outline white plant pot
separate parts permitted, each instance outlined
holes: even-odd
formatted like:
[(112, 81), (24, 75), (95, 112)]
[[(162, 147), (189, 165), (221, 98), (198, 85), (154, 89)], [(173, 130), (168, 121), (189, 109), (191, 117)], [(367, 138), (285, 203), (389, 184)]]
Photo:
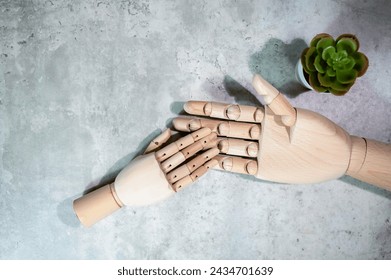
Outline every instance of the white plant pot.
[(302, 85), (307, 88), (311, 90), (314, 90), (311, 86), (307, 81), (305, 78), (304, 74), (304, 70), (301, 61), (301, 59), (299, 59), (297, 65), (296, 63), (295, 72), (295, 76), (297, 81)]

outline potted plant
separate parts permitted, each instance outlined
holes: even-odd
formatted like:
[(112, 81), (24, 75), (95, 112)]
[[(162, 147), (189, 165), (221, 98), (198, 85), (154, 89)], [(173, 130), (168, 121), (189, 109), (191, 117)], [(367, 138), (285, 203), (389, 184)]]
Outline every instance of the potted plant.
[(343, 95), (348, 92), (358, 77), (362, 76), (366, 71), (368, 67), (368, 59), (363, 53), (358, 52), (359, 46), (359, 41), (356, 36), (349, 34), (340, 35), (335, 41), (330, 34), (323, 33), (317, 35), (312, 39), (309, 47), (304, 50), (298, 63), (296, 69), (296, 77), (303, 85), (318, 92), (329, 92), (335, 95)]

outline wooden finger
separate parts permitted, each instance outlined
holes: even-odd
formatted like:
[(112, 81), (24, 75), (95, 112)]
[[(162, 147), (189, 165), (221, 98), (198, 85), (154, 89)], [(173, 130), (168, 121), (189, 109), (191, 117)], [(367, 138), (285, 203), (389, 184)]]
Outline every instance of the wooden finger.
[(197, 101), (187, 101), (184, 106), (184, 110), (188, 113), (193, 115), (206, 116), (214, 118), (226, 119), (230, 120), (246, 122), (253, 122), (258, 123), (262, 122), (264, 116), (264, 112), (263, 108), (258, 108), (253, 106), (249, 106), (232, 104), (227, 104), (215, 102)]
[(172, 156), (161, 163), (161, 167), (163, 171), (163, 172), (167, 173), (169, 172), (178, 166), (187, 159), (193, 156), (198, 152), (204, 149), (204, 147), (208, 145), (208, 142), (213, 141), (218, 137), (215, 133), (212, 133), (202, 138), (184, 149), (179, 151)]
[(210, 149), (216, 147), (217, 147), (218, 143), (218, 137), (217, 137), (213, 139), (205, 145), (203, 149), (205, 150)]
[(235, 138), (246, 139), (254, 139), (258, 140), (260, 136), (261, 130), (261, 125), (259, 124), (255, 124), (229, 121), (225, 123), (218, 126), (218, 134), (221, 136), (231, 137)]
[(165, 160), (173, 155), (182, 149), (184, 149), (198, 140), (210, 134), (211, 130), (208, 128), (202, 128), (198, 130), (181, 138), (178, 140), (168, 145), (155, 153), (156, 159), (160, 162), (164, 161)]
[(274, 114), (281, 116), (282, 123), (286, 126), (290, 127), (294, 125), (296, 121), (297, 115), (297, 113), (293, 106), (291, 105), (284, 95), (280, 93), (268, 106), (272, 110)]
[(245, 158), (233, 156), (227, 156), (219, 155), (214, 158), (219, 161), (219, 169), (220, 169), (231, 172), (245, 174), (254, 175), (257, 173), (258, 167), (257, 161), (252, 159)]
[(281, 116), (281, 119), (284, 125), (290, 127), (294, 125), (296, 121), (297, 113), (293, 106), (289, 103), (287, 99), (274, 87), (270, 83), (265, 80), (259, 75), (256, 74), (253, 79), (252, 83), (258, 94), (262, 96), (266, 105), (271, 109), (274, 114)]
[(255, 74), (252, 81), (252, 84), (258, 94), (262, 96), (265, 104), (268, 105), (272, 102), (279, 93), (279, 91), (273, 86), (259, 75)]
[(251, 139), (258, 140), (260, 136), (261, 130), (261, 125), (259, 124), (248, 123), (231, 121), (227, 121), (212, 119), (196, 118), (178, 117), (174, 119), (173, 124), (174, 128), (180, 131), (192, 131), (200, 129), (201, 127), (205, 127), (209, 128), (220, 136), (224, 136), (228, 137), (244, 139)]
[(172, 184), (195, 171), (198, 168), (206, 162), (214, 157), (219, 154), (219, 149), (215, 148), (211, 149), (210, 149), (198, 156), (193, 159), (186, 164), (180, 166), (172, 171), (166, 175), (168, 182)]
[(153, 139), (144, 152), (144, 154), (150, 153), (158, 148), (168, 141), (171, 136), (172, 132), (170, 129), (166, 129), (166, 130), (154, 139)]
[(216, 133), (212, 133), (207, 136), (203, 138), (191, 145), (181, 151), (185, 157), (187, 159), (191, 157), (197, 153), (198, 152), (202, 150), (206, 147), (207, 147), (209, 142), (215, 141), (216, 137), (217, 139), (217, 135)]
[(220, 137), (219, 136), (217, 140), (218, 142), (218, 147), (220, 151), (220, 153), (239, 156), (252, 157), (257, 157), (259, 150), (259, 144), (256, 142), (243, 140), (239, 139)]
[(186, 176), (173, 184), (172, 183), (172, 187), (174, 191), (178, 191), (182, 189), (186, 186), (192, 183), (205, 174), (209, 169), (214, 167), (218, 165), (218, 161), (215, 159), (211, 159), (203, 165), (198, 168), (192, 173)]

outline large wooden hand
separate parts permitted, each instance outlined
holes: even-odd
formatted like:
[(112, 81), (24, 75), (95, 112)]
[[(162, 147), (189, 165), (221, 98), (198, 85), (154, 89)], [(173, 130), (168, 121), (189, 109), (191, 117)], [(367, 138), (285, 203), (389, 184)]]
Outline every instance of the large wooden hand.
[(263, 97), (265, 104), (264, 108), (202, 101), (190, 101), (185, 104), (184, 108), (187, 113), (208, 118), (186, 117), (178, 117), (172, 122), (176, 130), (183, 131), (194, 131), (206, 126), (218, 134), (218, 146), (221, 154), (216, 157), (219, 162), (218, 168), (228, 171), (253, 175), (261, 179), (285, 183), (314, 183), (334, 179), (346, 174), (366, 182), (391, 190), (391, 145), (350, 135), (340, 127), (322, 115), (305, 109), (293, 108), (282, 94), (260, 76), (256, 75), (253, 80), (253, 85), (259, 95)]
[(114, 182), (98, 189), (74, 201), (74, 209), (81, 223), (86, 226), (90, 226), (122, 207), (126, 205), (131, 206), (138, 206), (149, 205), (164, 200), (187, 185), (193, 182), (203, 175), (210, 168), (218, 164), (216, 159), (213, 159), (220, 151), (215, 147), (217, 135), (208, 128), (202, 128), (164, 147), (163, 146), (171, 137), (171, 131), (167, 130), (153, 140), (147, 148), (144, 155), (137, 157), (133, 160), (119, 173)]

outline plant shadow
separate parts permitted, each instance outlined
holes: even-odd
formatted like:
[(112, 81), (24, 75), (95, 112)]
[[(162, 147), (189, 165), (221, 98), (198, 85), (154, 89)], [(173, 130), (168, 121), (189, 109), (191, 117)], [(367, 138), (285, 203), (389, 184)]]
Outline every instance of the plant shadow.
[(295, 39), (289, 44), (285, 44), (282, 40), (275, 38), (271, 38), (264, 46), (261, 50), (251, 55), (248, 64), (250, 71), (254, 74), (259, 74), (287, 96), (294, 98), (304, 92), (309, 91), (297, 81), (295, 77), (295, 67), (300, 57), (302, 52), (307, 46), (307, 45), (303, 39)]

